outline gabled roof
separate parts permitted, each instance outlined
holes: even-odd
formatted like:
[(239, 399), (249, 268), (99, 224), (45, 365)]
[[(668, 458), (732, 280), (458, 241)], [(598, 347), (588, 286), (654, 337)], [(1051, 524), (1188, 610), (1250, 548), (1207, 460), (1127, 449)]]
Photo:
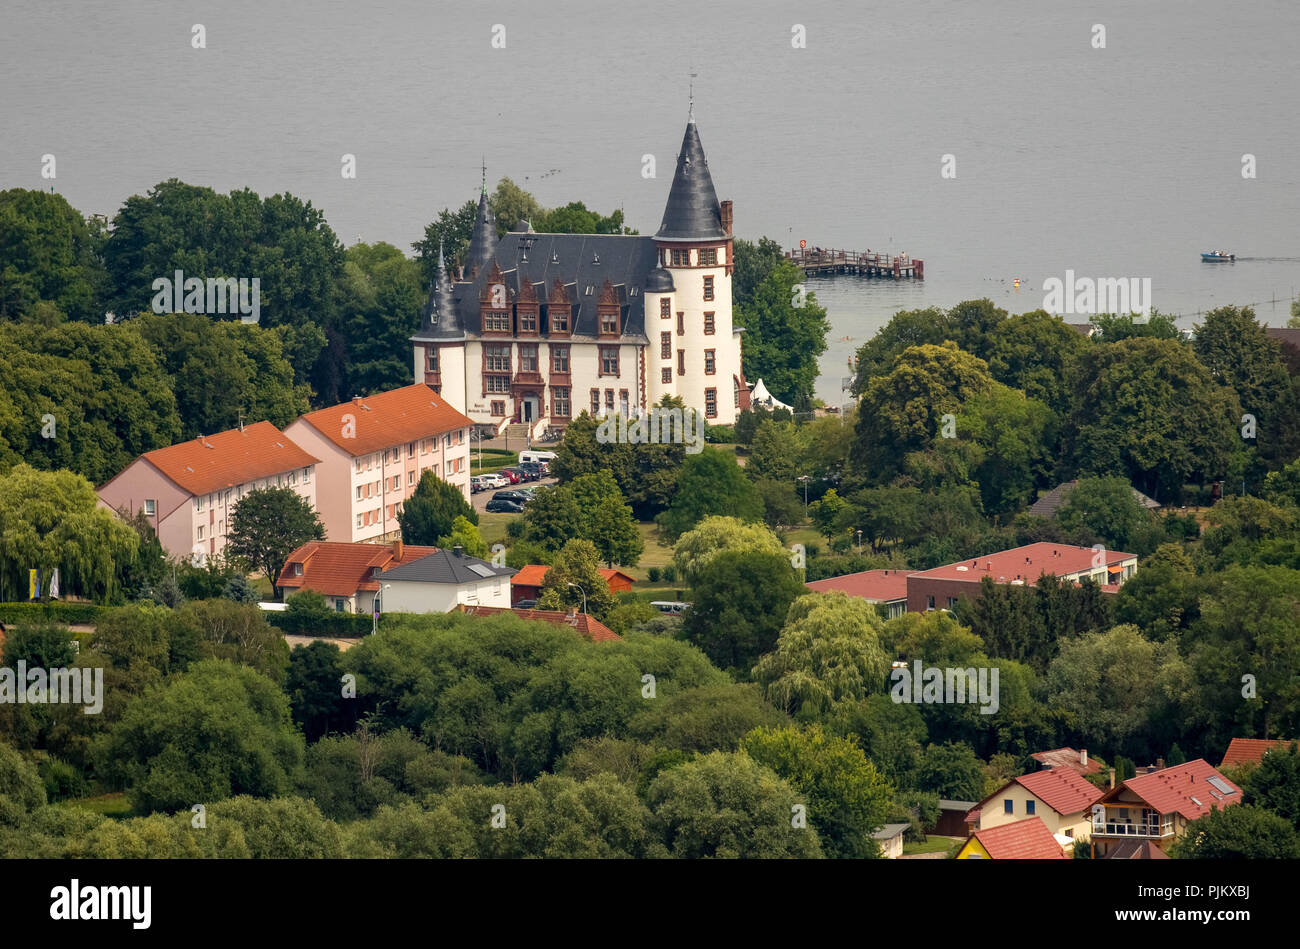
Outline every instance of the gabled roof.
[[(520, 568), (511, 581), (512, 586), (533, 586), (540, 587), (544, 584), (546, 575), (550, 569), (549, 565), (528, 564)], [(607, 584), (616, 577), (622, 577), (630, 582), (636, 582), (634, 578), (619, 570), (607, 568), (599, 568), (600, 575), (606, 580)]]
[[(1028, 513), (1035, 516), (1047, 518), (1054, 517), (1067, 500), (1068, 496), (1077, 485), (1077, 479), (1060, 484), (1042, 496), (1028, 509)], [(1160, 504), (1136, 489), (1132, 489), (1134, 495), (1141, 505), (1148, 510), (1154, 510), (1160, 508)]]
[(721, 220), (721, 210), (693, 116), (687, 123), (661, 226), (655, 236), (659, 240), (702, 241), (726, 239), (727, 235)]
[[(311, 541), (291, 552), (277, 581), (278, 586), (291, 590), (310, 589), (327, 596), (351, 596), (360, 591), (378, 591), (379, 585), (373, 574), (374, 567), (382, 568), (398, 563), (410, 563), (436, 552), (436, 547), (402, 546), (400, 561), (396, 555), (397, 544), (381, 546), (376, 544)], [(304, 564), (303, 576), (295, 576), (293, 568), (294, 563)]]
[(1085, 766), (1081, 761), (1081, 752), (1069, 747), (1064, 747), (1041, 752), (1032, 753), (1031, 757), (1047, 768), (1070, 768), (1082, 774), (1089, 774), (1101, 772), (1101, 765), (1094, 760), (1090, 758)]
[[(1193, 761), (1129, 779), (1105, 794), (1101, 800), (1108, 802), (1118, 799), (1121, 792), (1126, 789), (1134, 794), (1149, 807), (1161, 814), (1178, 813), (1190, 821), (1205, 815), (1214, 807), (1221, 808), (1241, 802), (1241, 790), (1225, 778), (1202, 758)], [(1211, 778), (1229, 790), (1224, 791), (1209, 782)]]
[(873, 602), (887, 602), (907, 599), (906, 579), (910, 571), (877, 569), (812, 581), (805, 583), (806, 587), (815, 592), (841, 591), (851, 596), (863, 598)]
[(1077, 772), (1069, 768), (1049, 768), (1012, 779), (1060, 815), (1070, 815), (1086, 811), (1106, 792), (1088, 781)]
[(1242, 738), (1232, 738), (1219, 767), (1249, 763), (1259, 763), (1263, 758), (1265, 754), (1274, 749), (1287, 747), (1292, 742), (1285, 740), (1269, 740)]
[(299, 418), (341, 449), (355, 457), (397, 445), (473, 426), (473, 422), (450, 405), (427, 385), (417, 383), (310, 412)]
[(391, 580), (454, 584), (475, 583), (495, 577), (512, 576), (516, 571), (508, 567), (494, 565), (484, 560), (445, 549), (439, 549), (417, 560), (405, 559), (401, 565), (395, 565), (381, 573), (380, 582)]
[(576, 629), (593, 642), (621, 641), (621, 637), (595, 618), (583, 613), (575, 613), (571, 614), (559, 611), (525, 610), (458, 604), (457, 610), (471, 615), (482, 616), (491, 616), (506, 613), (522, 619), (546, 622), (552, 625), (565, 625)]
[(872, 838), (881, 841), (889, 840), (904, 833), (911, 825), (908, 823), (893, 823), (883, 825), (882, 827), (871, 834)]
[(194, 439), (145, 453), (141, 457), (165, 476), (191, 495), (201, 495), (316, 464), (319, 460), (306, 452), (269, 422), (261, 421), (244, 427)]
[(972, 837), (978, 841), (992, 859), (1065, 859), (1063, 849), (1040, 817), (1034, 817), (988, 829), (974, 831)]

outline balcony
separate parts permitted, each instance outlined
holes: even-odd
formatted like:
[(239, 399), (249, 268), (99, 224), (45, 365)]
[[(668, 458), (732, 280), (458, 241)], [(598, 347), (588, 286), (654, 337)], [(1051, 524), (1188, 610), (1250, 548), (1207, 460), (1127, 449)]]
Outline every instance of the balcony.
[(1139, 823), (1119, 821), (1093, 821), (1092, 826), (1092, 836), (1097, 837), (1125, 837), (1159, 839), (1173, 834), (1173, 824), (1172, 819), (1159, 824), (1153, 823)]

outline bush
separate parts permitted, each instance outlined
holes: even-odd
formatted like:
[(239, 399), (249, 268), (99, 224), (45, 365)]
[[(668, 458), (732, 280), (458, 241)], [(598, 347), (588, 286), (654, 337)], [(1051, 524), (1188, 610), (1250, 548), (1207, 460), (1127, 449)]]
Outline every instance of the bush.
[(268, 623), (284, 633), (333, 637), (360, 637), (370, 633), (372, 626), (372, 617), (365, 615), (345, 613), (335, 611), (320, 613), (285, 611), (287, 612), (267, 612), (266, 617)]
[(676, 579), (676, 567), (670, 564), (663, 566), (661, 573), (662, 580), (668, 583), (673, 583)]
[(661, 570), (658, 566), (648, 568), (648, 576), (649, 582), (654, 583), (659, 582), (661, 575)]
[(100, 609), (96, 604), (84, 603), (69, 603), (57, 601), (49, 602), (24, 602), (0, 603), (0, 622), (11, 624), (44, 620), (57, 622), (66, 625), (95, 625)]
[(285, 600), (290, 613), (316, 615), (334, 612), (325, 596), (317, 591), (304, 589), (290, 595)]

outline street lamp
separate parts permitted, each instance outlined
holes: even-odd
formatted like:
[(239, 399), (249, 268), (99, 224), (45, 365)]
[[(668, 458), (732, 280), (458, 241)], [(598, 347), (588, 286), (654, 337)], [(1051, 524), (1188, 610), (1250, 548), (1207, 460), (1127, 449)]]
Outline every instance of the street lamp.
[(860, 552), (861, 542), (862, 530), (858, 529), (856, 532), (857, 536), (857, 548)]
[(380, 611), (380, 604), (383, 593), (383, 591), (391, 587), (391, 584), (383, 584), (381, 589), (375, 596), (373, 605), (372, 622), (372, 635), (377, 634), (377, 623)]
[(587, 602), (585, 590), (580, 585), (570, 582), (566, 584), (570, 588), (578, 589), (583, 598), (583, 613), (587, 614)]
[(806, 475), (797, 477), (796, 480), (803, 483), (804, 491), (805, 509), (805, 513), (807, 516), (808, 502), (807, 494), (808, 482), (811, 477)]

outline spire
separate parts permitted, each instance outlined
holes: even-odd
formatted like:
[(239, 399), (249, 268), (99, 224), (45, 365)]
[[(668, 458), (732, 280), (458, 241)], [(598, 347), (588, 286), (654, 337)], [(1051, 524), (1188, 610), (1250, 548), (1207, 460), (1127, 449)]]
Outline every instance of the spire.
[(465, 262), (465, 279), (472, 280), (493, 256), (497, 244), (496, 221), (491, 211), (486, 188), (486, 174), (484, 165), (483, 182), (470, 243)]
[(694, 119), (692, 102), (692, 112), (688, 121), (661, 226), (655, 237), (661, 240), (725, 240), (727, 236), (721, 217), (721, 210)]
[(446, 271), (442, 241), (440, 240), (434, 279), (424, 308), (423, 325), (419, 338), (463, 338), (463, 332), (453, 298), (451, 282)]

